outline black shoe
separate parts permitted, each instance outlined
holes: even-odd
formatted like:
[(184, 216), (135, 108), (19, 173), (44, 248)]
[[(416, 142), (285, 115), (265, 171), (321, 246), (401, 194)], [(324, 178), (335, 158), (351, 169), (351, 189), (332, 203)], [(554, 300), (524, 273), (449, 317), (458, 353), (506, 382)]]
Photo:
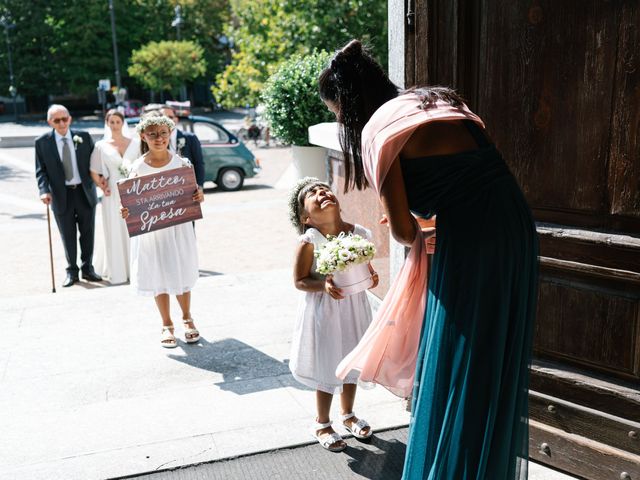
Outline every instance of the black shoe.
[(67, 273), (66, 279), (65, 280), (62, 285), (64, 287), (69, 287), (80, 281), (77, 274), (69, 273)]
[(82, 279), (91, 282), (98, 282), (102, 281), (102, 277), (95, 273), (95, 272), (92, 268), (91, 270), (85, 271), (82, 272)]

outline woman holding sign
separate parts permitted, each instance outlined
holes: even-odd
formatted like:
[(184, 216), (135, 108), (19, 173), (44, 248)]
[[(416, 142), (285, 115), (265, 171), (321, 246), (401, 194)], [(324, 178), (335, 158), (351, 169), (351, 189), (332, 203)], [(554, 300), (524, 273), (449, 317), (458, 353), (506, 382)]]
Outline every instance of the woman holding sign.
[[(185, 339), (187, 343), (196, 343), (200, 337), (191, 317), (190, 307), (191, 291), (199, 275), (196, 241), (193, 226), (190, 221), (155, 230), (151, 228), (152, 223), (148, 222), (141, 227), (142, 234), (131, 237), (131, 283), (140, 295), (153, 296), (162, 319), (161, 346), (173, 349), (177, 344), (170, 312), (170, 295), (175, 295), (182, 311)], [(130, 178), (158, 173), (190, 165), (188, 161), (171, 152), (167, 149), (171, 133), (176, 126), (170, 119), (155, 112), (143, 117), (136, 130), (140, 135), (142, 156), (133, 163)], [(158, 219), (176, 215), (177, 209), (173, 208), (173, 196), (179, 189), (168, 190), (164, 188), (172, 182), (166, 182), (157, 191), (152, 201), (144, 203), (146, 208), (141, 217)], [(201, 189), (197, 188), (193, 194), (193, 201), (200, 203), (205, 199)], [(121, 208), (123, 218), (127, 218), (130, 212), (128, 208)]]

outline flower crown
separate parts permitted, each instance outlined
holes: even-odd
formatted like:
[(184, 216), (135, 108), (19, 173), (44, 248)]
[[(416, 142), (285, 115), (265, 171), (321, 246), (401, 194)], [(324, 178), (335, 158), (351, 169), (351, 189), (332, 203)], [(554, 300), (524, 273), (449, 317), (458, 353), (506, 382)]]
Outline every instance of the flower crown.
[(304, 177), (297, 182), (294, 187), (290, 190), (288, 200), (288, 206), (289, 220), (296, 230), (300, 233), (304, 233), (304, 226), (301, 221), (301, 212), (303, 208), (303, 202), (307, 192), (314, 187), (320, 185), (330, 188), (328, 184), (315, 177)]
[(149, 115), (143, 117), (136, 127), (136, 131), (139, 133), (145, 132), (143, 131), (150, 126), (167, 126), (172, 131), (175, 127), (175, 123), (169, 118), (163, 115)]

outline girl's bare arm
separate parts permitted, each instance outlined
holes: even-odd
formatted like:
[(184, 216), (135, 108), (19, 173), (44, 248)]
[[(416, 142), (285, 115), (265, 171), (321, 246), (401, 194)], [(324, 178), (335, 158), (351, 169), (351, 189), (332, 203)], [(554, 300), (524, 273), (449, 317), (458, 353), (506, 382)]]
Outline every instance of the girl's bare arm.
[(340, 299), (344, 298), (341, 293), (340, 289), (334, 286), (331, 276), (328, 276), (324, 279), (319, 279), (313, 278), (310, 274), (313, 263), (314, 255), (314, 251), (313, 244), (309, 243), (301, 243), (296, 250), (296, 256), (294, 266), (294, 284), (297, 289), (309, 292), (323, 292), (328, 293), (333, 299)]
[(310, 272), (313, 264), (314, 252), (313, 244), (309, 243), (300, 243), (296, 251), (296, 256), (294, 266), (294, 284), (297, 289), (310, 292), (317, 292), (324, 291), (324, 280), (320, 279), (316, 279), (310, 276)]

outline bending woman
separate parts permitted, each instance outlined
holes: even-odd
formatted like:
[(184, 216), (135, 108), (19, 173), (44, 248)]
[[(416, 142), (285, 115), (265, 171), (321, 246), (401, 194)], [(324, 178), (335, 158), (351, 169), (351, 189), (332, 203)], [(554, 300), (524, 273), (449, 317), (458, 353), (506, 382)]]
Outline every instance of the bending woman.
[[(341, 125), (341, 144), (345, 159), (346, 189), (372, 186), (379, 194), (393, 238), (412, 250), (365, 336), (338, 368), (338, 377), (354, 369), (362, 371), (361, 380), (379, 382), (398, 395), (407, 396), (413, 388), (412, 416), (403, 476), (404, 480), (508, 480), (527, 477), (528, 439), (528, 374), (537, 290), (537, 236), (531, 213), (517, 183), (485, 131), (483, 122), (468, 109), (456, 93), (446, 88), (423, 88), (401, 93), (356, 39), (337, 52), (319, 79), (321, 97)], [(427, 286), (425, 236), (419, 222), (437, 216), (437, 243)]]

